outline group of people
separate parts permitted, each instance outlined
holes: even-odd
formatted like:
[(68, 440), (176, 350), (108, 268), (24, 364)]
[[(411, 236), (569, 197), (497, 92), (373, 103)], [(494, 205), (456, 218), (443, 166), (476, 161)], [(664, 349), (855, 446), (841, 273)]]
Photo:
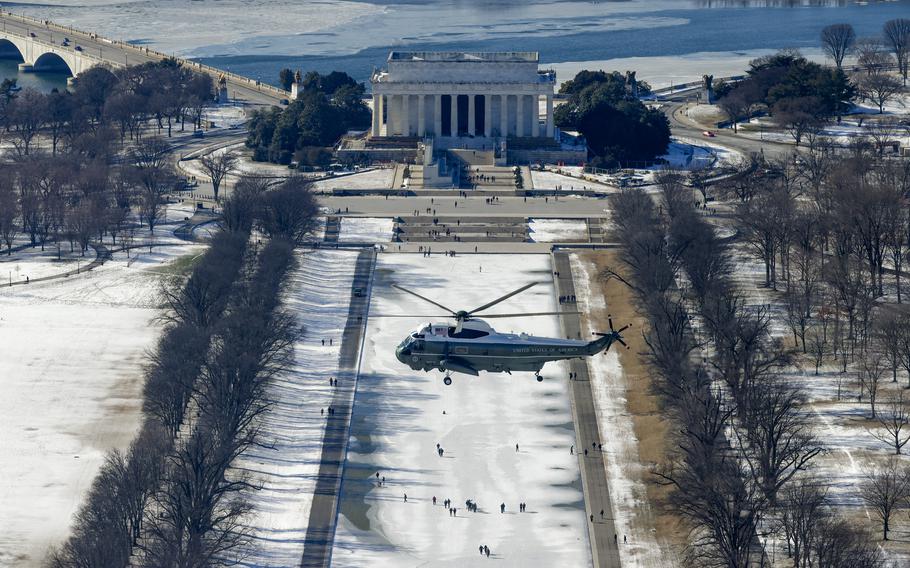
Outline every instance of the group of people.
[(576, 303), (576, 296), (574, 295), (566, 295), (562, 296), (559, 296), (559, 302), (560, 304), (567, 303)]

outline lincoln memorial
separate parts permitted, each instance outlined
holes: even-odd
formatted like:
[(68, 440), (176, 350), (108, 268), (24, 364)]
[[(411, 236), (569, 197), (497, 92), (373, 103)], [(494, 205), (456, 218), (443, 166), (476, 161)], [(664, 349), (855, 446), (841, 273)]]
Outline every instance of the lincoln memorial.
[(495, 52), (473, 53), (451, 52), (412, 52), (392, 51), (387, 60), (387, 69), (374, 71), (371, 78), (373, 98), (373, 120), (371, 133), (373, 137), (418, 137), (432, 136), (448, 145), (467, 143), (476, 138), (491, 139), (505, 137), (554, 138), (553, 95), (556, 82), (555, 72), (538, 70), (538, 52)]

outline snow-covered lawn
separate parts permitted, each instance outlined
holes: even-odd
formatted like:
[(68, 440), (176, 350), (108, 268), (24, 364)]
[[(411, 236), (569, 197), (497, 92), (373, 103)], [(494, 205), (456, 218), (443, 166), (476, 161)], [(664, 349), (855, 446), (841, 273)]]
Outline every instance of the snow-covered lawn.
[(329, 191), (335, 189), (387, 189), (391, 188), (394, 181), (395, 168), (378, 168), (369, 171), (347, 175), (339, 176), (315, 182), (313, 187), (317, 190)]
[[(75, 252), (70, 252), (70, 244), (65, 242), (60, 244), (59, 252), (56, 243), (49, 243), (42, 252), (40, 246), (24, 248), (10, 255), (6, 254), (5, 245), (0, 253), (0, 285), (7, 284), (14, 282), (25, 281), (27, 277), (31, 280), (65, 272), (86, 266), (95, 259), (95, 250), (90, 248), (85, 252), (85, 256), (81, 256), (77, 244)], [(24, 245), (29, 245), (28, 237), (20, 234), (13, 244), (13, 248)]]
[(339, 240), (341, 242), (374, 243), (389, 243), (392, 239), (392, 233), (394, 225), (392, 218), (372, 218), (350, 217), (341, 217)]
[(531, 239), (535, 242), (588, 242), (588, 231), (587, 222), (582, 219), (546, 219), (540, 218), (530, 220), (529, 225)]
[(0, 463), (0, 565), (39, 566), (49, 547), (60, 544), (68, 534), (70, 524), (108, 449), (126, 447), (139, 427), (144, 354), (154, 343), (160, 330), (158, 322), (161, 278), (168, 264), (180, 256), (202, 252), (200, 245), (182, 246), (175, 245), (132, 253), (130, 261), (123, 252), (92, 272), (47, 282), (0, 288), (0, 413), (0, 434), (4, 456)]
[[(305, 329), (304, 334), (295, 344), (293, 366), (274, 381), (269, 390), (272, 405), (261, 424), (261, 446), (248, 451), (234, 466), (250, 472), (262, 488), (247, 495), (255, 510), (248, 523), (255, 531), (249, 557), (242, 562), (246, 566), (297, 566), (302, 558), (305, 536), (319, 468), (326, 418), (319, 412), (330, 405), (334, 389), (328, 385), (329, 378), (337, 375), (341, 335), (347, 320), (351, 288), (358, 251), (317, 249), (298, 255), (299, 265), (290, 276), (284, 306)], [(321, 344), (323, 338), (335, 338), (332, 346)]]
[[(550, 363), (543, 369), (544, 383), (537, 383), (531, 373), (455, 375), (452, 386), (443, 386), (441, 373), (412, 371), (395, 359), (394, 348), (413, 329), (427, 323), (427, 318), (370, 318), (355, 403), (348, 459), (343, 483), (341, 511), (332, 558), (334, 566), (486, 566), (490, 560), (479, 555), (478, 546), (488, 545), (499, 566), (587, 566), (591, 564), (577, 458), (568, 451), (575, 442), (564, 365)], [(499, 305), (493, 312), (557, 310), (548, 255), (482, 255), (424, 258), (418, 255), (384, 254), (379, 257), (371, 304), (371, 314), (427, 314), (439, 311), (389, 287), (398, 282), (455, 309), (471, 309), (533, 280), (546, 282)], [(495, 320), (496, 328), (559, 337), (558, 320), (548, 317)], [(479, 505), (478, 513), (468, 513), (464, 502), (470, 498)], [(458, 515), (452, 518), (441, 501), (451, 499)], [(381, 488), (377, 485), (376, 472), (387, 479)], [(527, 513), (518, 513), (519, 502), (527, 503)], [(436, 443), (445, 450), (444, 458), (437, 455)], [(499, 512), (499, 503), (506, 503), (505, 515)]]
[(203, 122), (212, 122), (216, 128), (226, 128), (239, 127), (246, 123), (248, 118), (244, 106), (236, 103), (225, 103), (208, 107), (204, 110), (202, 116)]

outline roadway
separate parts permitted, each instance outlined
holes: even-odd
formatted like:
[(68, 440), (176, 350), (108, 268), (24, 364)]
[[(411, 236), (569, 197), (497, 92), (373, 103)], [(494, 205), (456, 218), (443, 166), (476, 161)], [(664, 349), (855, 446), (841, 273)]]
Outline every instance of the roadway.
[[(796, 149), (795, 145), (765, 140), (758, 140), (734, 134), (732, 130), (711, 128), (699, 123), (687, 115), (688, 108), (693, 105), (691, 97), (687, 97), (682, 93), (671, 98), (663, 100), (662, 110), (670, 121), (673, 136), (705, 140), (717, 145), (726, 147), (746, 156), (763, 153), (769, 158), (782, 156), (790, 154)], [(706, 130), (711, 130), (716, 135), (712, 138), (707, 138), (702, 134)]]

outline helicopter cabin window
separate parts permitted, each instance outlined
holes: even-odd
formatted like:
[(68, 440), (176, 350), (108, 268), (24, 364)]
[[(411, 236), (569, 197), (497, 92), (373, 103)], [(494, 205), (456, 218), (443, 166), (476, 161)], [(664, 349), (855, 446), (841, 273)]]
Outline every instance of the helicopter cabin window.
[(489, 333), (485, 331), (473, 329), (463, 328), (460, 332), (456, 332), (456, 327), (448, 327), (448, 336), (453, 338), (464, 339), (475, 339), (487, 336)]
[(433, 335), (438, 336), (442, 336), (442, 337), (446, 336), (447, 328), (443, 326), (434, 326), (432, 329)]

